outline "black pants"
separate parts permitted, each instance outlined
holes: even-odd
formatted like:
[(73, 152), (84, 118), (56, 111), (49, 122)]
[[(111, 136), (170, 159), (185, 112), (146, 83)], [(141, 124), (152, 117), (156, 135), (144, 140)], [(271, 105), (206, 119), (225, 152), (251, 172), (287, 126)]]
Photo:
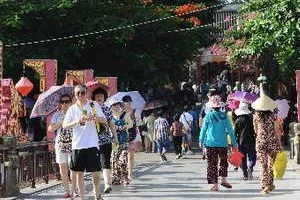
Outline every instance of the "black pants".
[(72, 150), (70, 166), (70, 169), (73, 171), (85, 172), (84, 171), (88, 172), (92, 172), (101, 171), (100, 159), (99, 150), (97, 147), (91, 147), (93, 148), (82, 149), (78, 149)]
[(100, 158), (102, 169), (111, 169), (111, 164), (110, 164), (112, 149), (112, 143), (106, 143), (108, 144), (100, 145)]
[(182, 148), (182, 141), (183, 137), (181, 136), (173, 136), (173, 142), (175, 150), (175, 154), (181, 154)]

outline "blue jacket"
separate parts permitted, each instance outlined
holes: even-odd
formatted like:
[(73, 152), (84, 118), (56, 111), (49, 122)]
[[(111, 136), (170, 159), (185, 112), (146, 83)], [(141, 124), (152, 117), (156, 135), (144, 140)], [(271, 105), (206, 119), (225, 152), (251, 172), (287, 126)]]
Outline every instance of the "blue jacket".
[(227, 134), (230, 136), (233, 146), (237, 147), (237, 143), (232, 126), (226, 113), (225, 113), (218, 111), (211, 111), (205, 116), (201, 129), (199, 137), (199, 142), (200, 142), (206, 147), (228, 147)]

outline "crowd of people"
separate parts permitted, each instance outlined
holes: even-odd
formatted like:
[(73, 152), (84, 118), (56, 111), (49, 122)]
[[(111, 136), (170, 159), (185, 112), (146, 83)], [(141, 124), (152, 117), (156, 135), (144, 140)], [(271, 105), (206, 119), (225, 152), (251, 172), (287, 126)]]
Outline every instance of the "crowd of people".
[[(113, 185), (128, 185), (135, 179), (133, 172), (135, 152), (144, 150), (146, 154), (156, 151), (162, 162), (168, 161), (167, 154), (170, 150), (170, 144), (174, 146), (175, 159), (180, 159), (186, 155), (193, 154), (193, 143), (197, 137), (202, 151), (203, 159), (207, 159), (207, 182), (212, 185), (210, 191), (219, 191), (218, 177), (221, 177), (220, 185), (227, 188), (234, 187), (227, 181), (228, 171), (228, 151), (240, 151), (244, 156), (240, 166), (244, 180), (253, 179), (253, 169), (258, 158), (261, 165), (261, 193), (266, 194), (275, 189), (272, 168), (277, 153), (283, 149), (276, 116), (276, 103), (260, 89), (260, 97), (251, 104), (247, 102), (232, 100), (229, 104), (224, 102), (224, 94), (219, 89), (209, 89), (207, 93), (207, 101), (203, 101), (201, 111), (197, 112), (194, 105), (184, 105), (181, 112), (176, 112), (171, 119), (164, 108), (143, 111), (142, 118), (132, 106), (132, 98), (127, 95), (120, 100), (111, 98), (108, 104), (104, 104), (108, 96), (106, 91), (99, 88), (93, 91), (91, 97), (87, 96), (87, 87), (83, 85), (76, 85), (74, 91), (76, 101), (72, 105), (72, 98), (68, 95), (62, 95), (60, 99), (60, 109), (54, 113), (47, 131), (56, 132), (55, 148), (56, 160), (59, 166), (65, 193), (63, 197), (68, 198), (75, 196), (85, 199), (84, 182), (84, 172), (92, 172), (94, 199), (102, 199), (100, 188), (100, 171), (103, 171), (104, 187), (104, 193), (111, 193)], [(69, 189), (69, 170), (72, 185)]]

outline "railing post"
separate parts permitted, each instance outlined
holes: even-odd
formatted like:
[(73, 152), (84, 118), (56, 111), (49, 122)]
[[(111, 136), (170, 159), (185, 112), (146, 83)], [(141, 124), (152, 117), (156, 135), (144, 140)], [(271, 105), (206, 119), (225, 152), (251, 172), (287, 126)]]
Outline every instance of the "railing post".
[(19, 194), (20, 190), (18, 180), (18, 171), (19, 159), (16, 148), (17, 142), (15, 137), (11, 136), (4, 136), (3, 139), (3, 145), (8, 147), (9, 148), (8, 155), (8, 159), (5, 163), (4, 161), (4, 165), (6, 169), (6, 179), (5, 192), (5, 196), (16, 196)]

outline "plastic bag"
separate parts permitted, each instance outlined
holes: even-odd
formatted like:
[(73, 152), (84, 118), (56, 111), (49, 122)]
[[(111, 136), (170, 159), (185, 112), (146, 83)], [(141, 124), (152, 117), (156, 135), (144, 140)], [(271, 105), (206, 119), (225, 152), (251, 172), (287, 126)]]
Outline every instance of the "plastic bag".
[(288, 160), (287, 155), (285, 152), (286, 151), (281, 151), (277, 153), (273, 167), (274, 179), (282, 179), (283, 176), (285, 172), (287, 165)]
[(231, 151), (231, 155), (229, 155), (228, 159), (229, 163), (230, 163), (235, 166), (238, 167), (242, 164), (242, 159), (244, 156), (241, 152), (237, 151), (239, 150), (234, 148)]

